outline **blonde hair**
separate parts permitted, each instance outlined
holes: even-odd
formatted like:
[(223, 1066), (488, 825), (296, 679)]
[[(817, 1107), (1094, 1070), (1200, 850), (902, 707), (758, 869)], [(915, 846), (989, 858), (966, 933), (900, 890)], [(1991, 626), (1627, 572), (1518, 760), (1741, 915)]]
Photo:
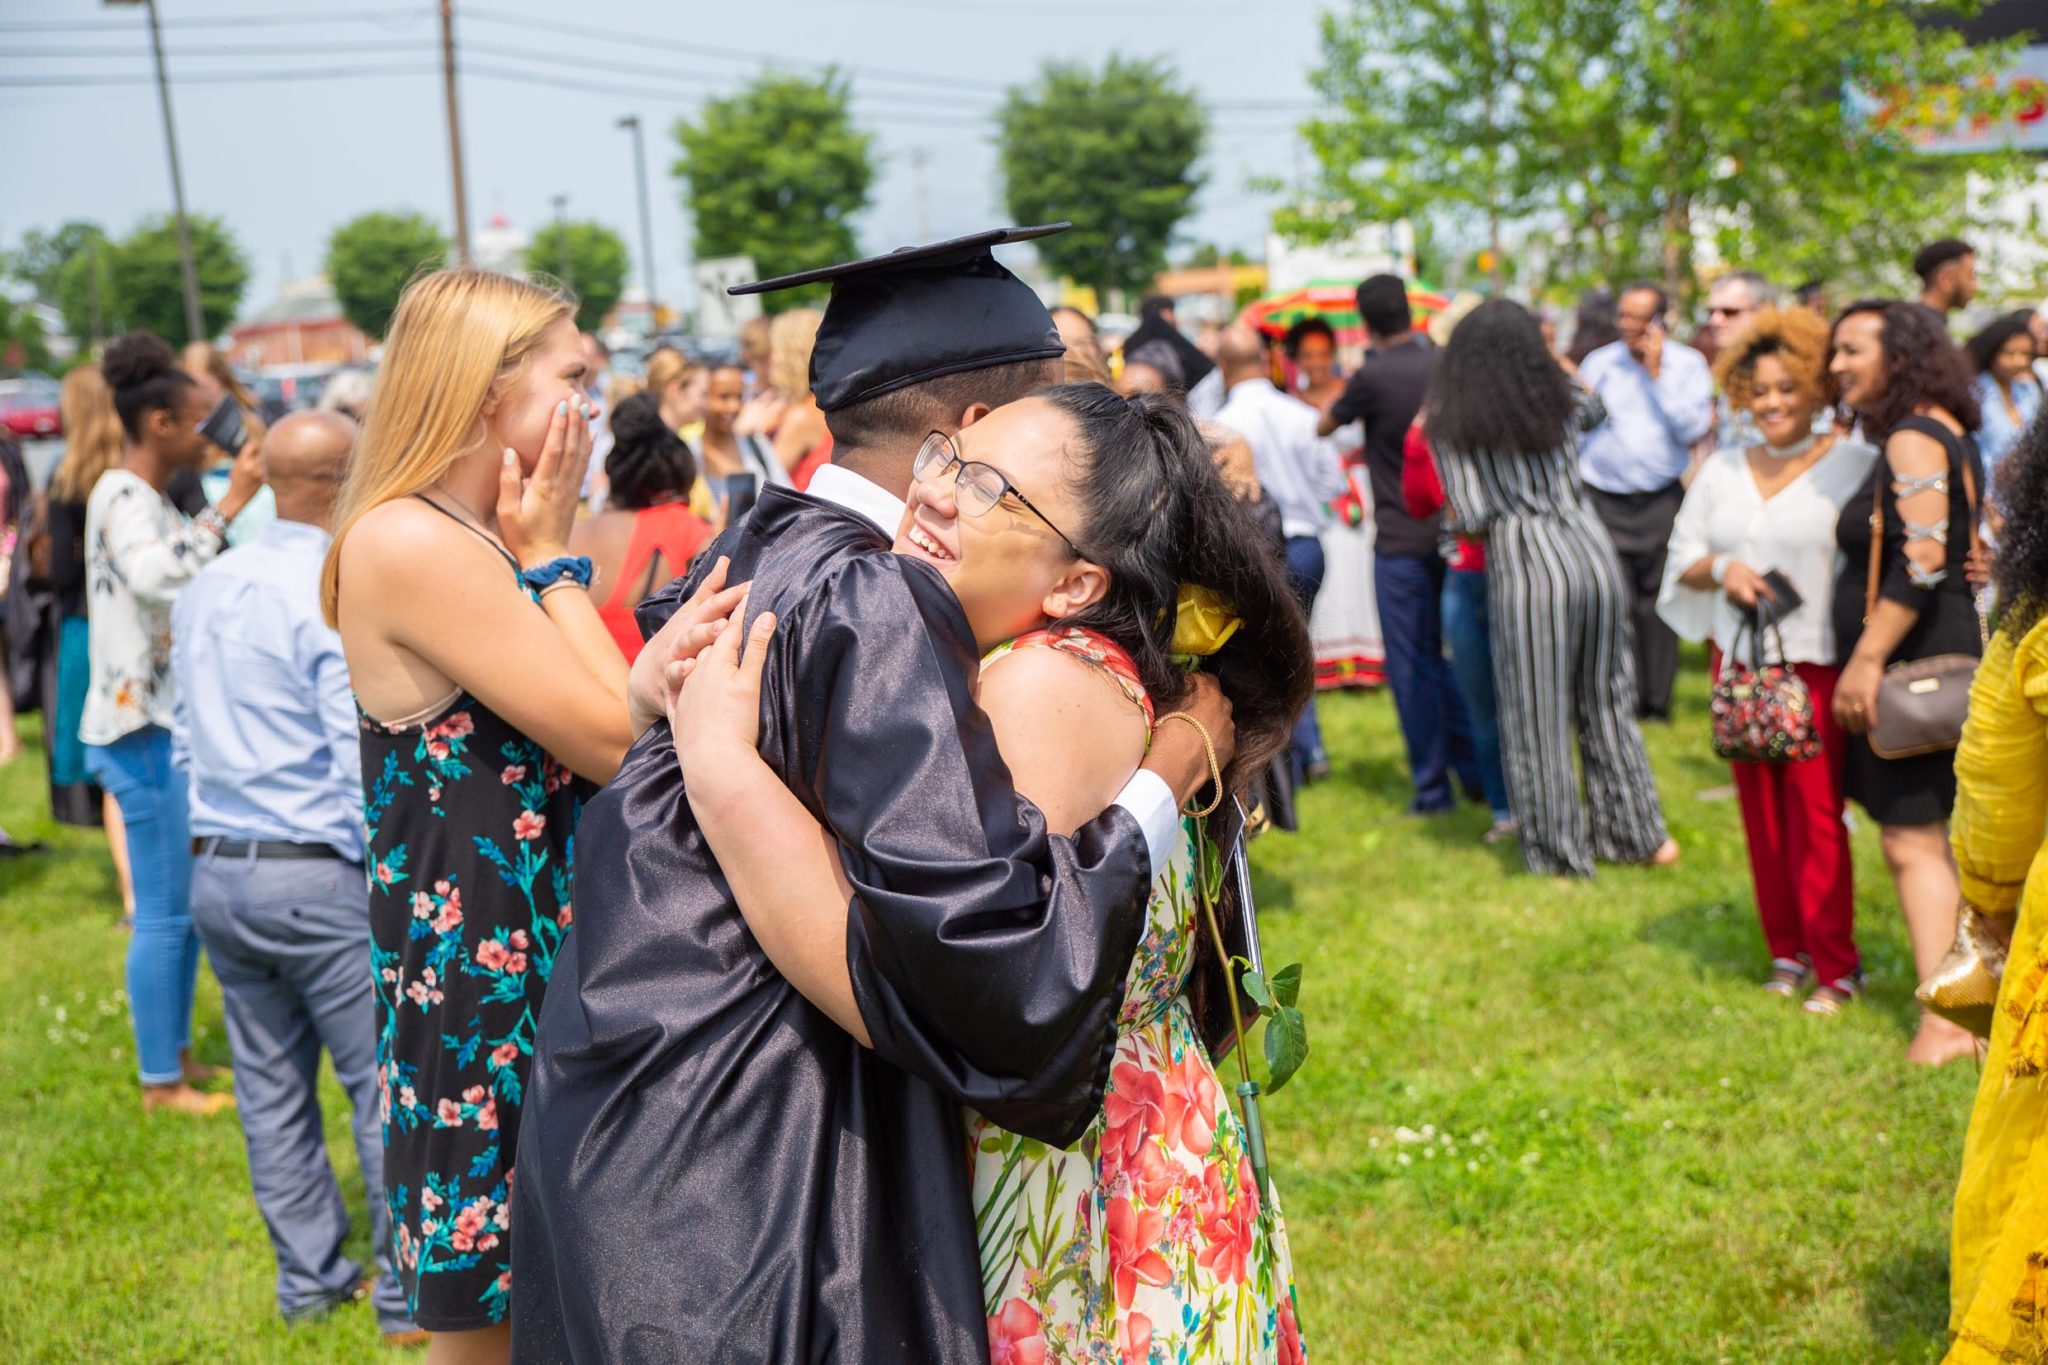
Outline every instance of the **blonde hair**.
[(648, 357), (644, 373), (645, 389), (653, 393), (659, 402), (671, 384), (690, 381), (703, 367), (673, 347), (664, 346)]
[(234, 371), (226, 354), (208, 341), (188, 342), (180, 354), (180, 364), (196, 377), (212, 377), (246, 414), (255, 414), (260, 408), (259, 402)]
[(823, 314), (816, 309), (800, 308), (780, 313), (772, 319), (769, 329), (769, 358), (767, 379), (770, 386), (787, 398), (794, 399), (809, 392), (811, 353)]
[(437, 271), (417, 277), (404, 291), (387, 335), (375, 399), (335, 511), (335, 531), (322, 574), (322, 611), (329, 625), (338, 625), (339, 557), (348, 532), (371, 509), (428, 488), (445, 473), (469, 444), (486, 400), (518, 374), (550, 327), (573, 316), (573, 307), (562, 293), (535, 283), (489, 271), (464, 268)]
[(603, 396), (604, 406), (608, 412), (616, 409), (625, 399), (646, 390), (647, 386), (642, 378), (615, 372), (608, 377)]
[(124, 438), (111, 392), (97, 361), (74, 368), (63, 380), (59, 397), (61, 422), (66, 441), (66, 453), (51, 475), (50, 490), (55, 497), (66, 502), (84, 503), (101, 476), (121, 462)]
[(1819, 405), (1831, 403), (1836, 395), (1834, 380), (1827, 370), (1830, 331), (1828, 323), (1812, 310), (1801, 307), (1782, 309), (1767, 307), (1759, 310), (1718, 356), (1712, 370), (1733, 408), (1747, 408), (1753, 399), (1756, 363), (1765, 355), (1774, 355), (1784, 364), (1801, 393)]

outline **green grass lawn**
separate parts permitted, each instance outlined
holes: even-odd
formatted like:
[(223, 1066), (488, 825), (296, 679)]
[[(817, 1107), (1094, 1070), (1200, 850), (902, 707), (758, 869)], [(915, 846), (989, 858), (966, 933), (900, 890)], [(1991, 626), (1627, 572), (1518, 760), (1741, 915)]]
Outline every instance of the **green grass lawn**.
[[(1304, 836), (1269, 836), (1256, 848), (1269, 962), (1305, 961), (1312, 1053), (1299, 1079), (1266, 1107), (1312, 1357), (1324, 1361), (1932, 1361), (1945, 1340), (1948, 1202), (1975, 1075), (1965, 1066), (1929, 1075), (1902, 1064), (1913, 1015), (1911, 958), (1870, 828), (1859, 830), (1857, 867), (1870, 998), (1836, 1022), (1807, 1017), (1756, 989), (1765, 966), (1726, 769), (1710, 758), (1696, 657), (1675, 726), (1652, 729), (1651, 750), (1684, 863), (1675, 871), (1620, 870), (1580, 886), (1524, 876), (1512, 851), (1482, 848), (1483, 811), (1425, 822), (1404, 817), (1405, 768), (1386, 695), (1329, 696), (1321, 705), (1337, 776), (1303, 796)], [(51, 826), (34, 757), (0, 771), (0, 826), (53, 852), (0, 865), (0, 1208), (0, 1361), (311, 1361), (375, 1359), (375, 1321), (365, 1307), (287, 1334), (273, 1312), (270, 1250), (250, 1197), (237, 1124), (140, 1115), (134, 1093), (117, 899), (97, 835)], [(330, 1144), (352, 1202), (362, 1199), (336, 1088), (325, 1088)], [(202, 1058), (227, 1062), (217, 990), (203, 977), (197, 1027)]]

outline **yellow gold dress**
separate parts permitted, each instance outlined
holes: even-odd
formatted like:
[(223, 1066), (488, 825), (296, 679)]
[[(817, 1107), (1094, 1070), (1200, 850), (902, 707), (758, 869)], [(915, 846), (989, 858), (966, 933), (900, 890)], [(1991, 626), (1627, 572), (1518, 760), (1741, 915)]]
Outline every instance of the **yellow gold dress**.
[(1954, 1208), (1951, 1268), (1951, 1347), (1946, 1359), (1955, 1365), (2048, 1361), (2048, 876), (2044, 826), (2048, 824), (2048, 619), (2035, 622), (2016, 643), (2004, 630), (1993, 637), (1976, 675), (1955, 768), (1959, 788), (1951, 834), (1965, 898), (1989, 913), (2019, 910), (1980, 1085), (1971, 1116)]

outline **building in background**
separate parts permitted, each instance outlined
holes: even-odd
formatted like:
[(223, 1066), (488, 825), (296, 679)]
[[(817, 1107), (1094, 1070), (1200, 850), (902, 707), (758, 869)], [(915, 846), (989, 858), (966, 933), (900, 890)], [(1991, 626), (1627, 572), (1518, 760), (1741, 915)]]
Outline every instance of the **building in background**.
[(369, 358), (370, 342), (363, 332), (347, 320), (324, 275), (285, 284), (272, 304), (230, 328), (230, 357), (237, 366), (258, 371), (284, 366), (331, 367), (365, 363)]

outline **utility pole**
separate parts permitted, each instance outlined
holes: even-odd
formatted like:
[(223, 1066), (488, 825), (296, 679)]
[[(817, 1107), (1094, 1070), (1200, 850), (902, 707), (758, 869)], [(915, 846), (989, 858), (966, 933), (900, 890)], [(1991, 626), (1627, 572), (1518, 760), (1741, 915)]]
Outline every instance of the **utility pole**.
[(632, 136), (639, 212), (644, 286), (646, 292), (649, 321), (649, 336), (659, 330), (656, 299), (653, 239), (645, 170), (645, 161), (640, 118), (637, 114), (619, 117), (616, 127), (629, 130)]
[[(200, 299), (182, 180), (182, 176), (159, 23), (155, 0), (140, 0), (146, 15), (150, 36), (173, 194), (176, 232), (178, 238), (183, 299), (188, 341), (207, 340)], [(111, 4), (133, 4), (138, 0), (107, 0)]]
[(443, 76), (452, 174), (456, 263), (462, 267), (471, 264), (471, 253), (458, 103), (455, 56), (453, 0), (440, 0), (439, 7), (441, 23)]
[(558, 277), (565, 291), (571, 294), (575, 293), (573, 267), (570, 250), (566, 206), (570, 197), (566, 194), (556, 194), (550, 197), (554, 212), (554, 220), (557, 230), (557, 253)]

